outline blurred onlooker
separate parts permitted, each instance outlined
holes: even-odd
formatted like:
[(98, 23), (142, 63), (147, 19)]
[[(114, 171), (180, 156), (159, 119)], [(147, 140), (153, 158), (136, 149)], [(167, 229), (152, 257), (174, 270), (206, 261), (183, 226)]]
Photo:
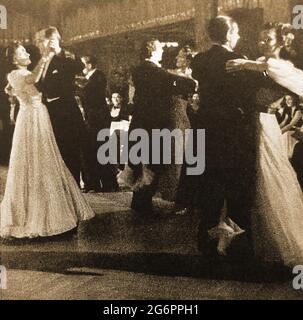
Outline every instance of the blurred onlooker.
[(112, 94), (112, 99), (111, 97), (112, 102), (112, 106), (110, 111), (111, 115), (111, 121), (114, 122), (118, 122), (123, 120), (128, 121), (129, 121), (129, 116), (130, 116), (128, 112), (127, 107), (124, 103), (123, 99), (120, 93), (115, 92), (115, 93)]
[(109, 110), (106, 101), (106, 91), (107, 81), (105, 76), (101, 71), (97, 69), (97, 59), (93, 56), (85, 56), (81, 59), (85, 66), (84, 73), (87, 81), (83, 88), (82, 97), (82, 103), (86, 125), (88, 132), (86, 152), (85, 158), (87, 163), (85, 172), (82, 176), (85, 186), (84, 192), (112, 192), (118, 189), (116, 178), (113, 168), (110, 164), (104, 165), (99, 164), (97, 160), (97, 152), (100, 146), (100, 142), (97, 141), (97, 136), (100, 130), (105, 129), (110, 129), (111, 119)]
[(15, 123), (19, 109), (19, 104), (17, 98), (13, 94), (10, 86), (8, 86), (6, 81), (6, 77), (1, 78), (0, 97), (0, 118), (1, 122), (0, 135), (0, 146), (1, 154), (0, 161), (7, 165), (11, 149), (14, 130)]
[(188, 105), (187, 110), (187, 115), (189, 119), (190, 123), (192, 129), (197, 129), (198, 127), (198, 122), (197, 115), (200, 105), (200, 98), (198, 93), (194, 93), (190, 102)]
[[(186, 173), (187, 166), (185, 163), (182, 167), (180, 178), (175, 201), (175, 208), (176, 214), (180, 215), (189, 213), (194, 211), (196, 203), (196, 197), (198, 193), (199, 188), (196, 177), (192, 176), (188, 176)], [(190, 123), (191, 128), (193, 131), (193, 139), (192, 143), (189, 143), (188, 147), (193, 149), (193, 154), (196, 154), (197, 146), (197, 129), (199, 129), (199, 124), (198, 113), (200, 106), (200, 98), (198, 93), (194, 93), (188, 104), (186, 112)]]
[(299, 102), (298, 98), (295, 97), (290, 95), (286, 95), (288, 96), (285, 96), (281, 104), (282, 109), (284, 114), (284, 118), (285, 124), (281, 127), (282, 133), (285, 133), (289, 131), (293, 131), (295, 127), (301, 127), (303, 124), (301, 107), (299, 106)]

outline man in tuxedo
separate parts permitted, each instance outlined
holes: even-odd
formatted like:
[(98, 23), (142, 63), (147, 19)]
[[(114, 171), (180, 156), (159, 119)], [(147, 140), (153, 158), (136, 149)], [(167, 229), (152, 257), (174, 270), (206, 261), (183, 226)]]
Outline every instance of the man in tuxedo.
[(110, 111), (106, 102), (106, 93), (107, 81), (105, 76), (101, 71), (97, 69), (97, 58), (93, 56), (85, 56), (81, 58), (85, 66), (84, 73), (85, 73), (87, 82), (83, 89), (82, 97), (82, 101), (85, 114), (85, 119), (87, 131), (87, 147), (84, 157), (86, 160), (85, 172), (83, 176), (85, 185), (85, 191), (90, 192), (113, 192), (118, 190), (118, 186), (115, 173), (115, 169), (111, 164), (103, 165), (99, 164), (97, 160), (97, 151), (100, 146), (97, 140), (98, 132), (103, 129), (110, 129), (111, 121)]
[(192, 62), (193, 76), (199, 83), (200, 103), (199, 116), (200, 128), (206, 128), (206, 170), (200, 178), (201, 187), (200, 202), (201, 215), (198, 239), (199, 248), (202, 254), (211, 254), (215, 253), (217, 243), (209, 239), (208, 230), (218, 225), (225, 202), (229, 217), (241, 227), (246, 230), (246, 235), (250, 238), (250, 218), (249, 211), (252, 205), (254, 189), (254, 182), (256, 151), (255, 130), (256, 121), (255, 104), (255, 93), (252, 75), (245, 72), (231, 73), (226, 72), (226, 64), (228, 60), (235, 59), (243, 57), (235, 53), (234, 50), (240, 38), (238, 25), (232, 18), (225, 16), (220, 16), (210, 21), (208, 28), (209, 37), (213, 42), (213, 46), (208, 51), (198, 54)]
[(58, 31), (55, 27), (49, 27), (38, 32), (35, 38), (37, 47), (39, 48), (41, 53), (48, 47), (53, 51), (53, 56), (49, 63), (45, 68), (40, 81), (36, 86), (43, 94), (43, 100), (48, 109), (56, 140), (63, 159), (76, 181), (80, 184), (80, 165), (81, 143), (80, 143), (84, 125), (81, 113), (75, 99), (75, 76), (83, 70), (84, 66), (80, 60), (76, 60), (69, 56), (67, 52), (61, 48), (60, 43), (61, 37)]
[[(171, 74), (162, 68), (160, 64), (163, 53), (163, 47), (159, 40), (152, 40), (144, 44), (142, 55), (143, 62), (133, 70), (132, 77), (135, 89), (133, 118), (130, 127), (130, 132), (134, 129), (140, 128), (146, 130), (149, 135), (149, 145), (151, 148), (151, 134), (153, 129), (160, 129), (169, 128), (170, 123), (169, 110), (172, 105), (172, 96), (175, 94), (187, 94), (195, 91), (195, 83), (193, 80)], [(149, 182), (143, 181), (140, 186), (134, 193), (131, 207), (137, 212), (141, 214), (153, 214), (152, 198), (156, 192), (159, 176), (163, 167), (161, 164), (152, 164), (152, 150), (150, 150), (150, 159), (148, 165), (139, 165), (135, 166), (131, 165), (135, 170), (135, 177), (142, 177), (144, 169), (150, 177)], [(159, 146), (160, 151), (163, 146)]]

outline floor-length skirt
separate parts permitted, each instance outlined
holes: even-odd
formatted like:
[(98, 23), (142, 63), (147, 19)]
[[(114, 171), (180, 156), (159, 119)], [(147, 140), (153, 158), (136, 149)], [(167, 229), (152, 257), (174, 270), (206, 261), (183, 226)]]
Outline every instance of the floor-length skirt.
[(287, 265), (295, 265), (303, 262), (303, 199), (302, 192), (295, 173), (289, 161), (283, 145), (283, 140), (281, 131), (274, 115), (261, 113), (260, 115), (258, 160), (256, 205), (252, 217), (252, 221), (255, 250), (257, 257), (265, 262), (280, 263)]
[(0, 236), (21, 238), (26, 237), (52, 236), (66, 232), (76, 227), (81, 220), (87, 220), (93, 217), (94, 213), (80, 191), (76, 182), (63, 161), (57, 146), (47, 109), (39, 100), (29, 106), (21, 106), (16, 124), (4, 197), (0, 209)]

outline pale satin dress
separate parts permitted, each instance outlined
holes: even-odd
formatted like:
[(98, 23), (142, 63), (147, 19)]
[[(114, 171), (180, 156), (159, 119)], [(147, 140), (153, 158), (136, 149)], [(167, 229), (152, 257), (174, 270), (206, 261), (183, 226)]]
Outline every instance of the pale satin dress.
[(11, 72), (8, 76), (9, 83), (13, 87), (13, 91), (20, 103), (20, 110), (17, 118), (4, 197), (0, 209), (0, 237), (28, 238), (52, 236), (64, 233), (77, 227), (79, 221), (91, 219), (95, 214), (81, 193), (76, 182), (67, 168), (62, 158), (56, 142), (47, 109), (42, 102), (41, 95), (33, 84), (29, 84), (26, 80), (31, 73), (25, 69), (20, 69)]

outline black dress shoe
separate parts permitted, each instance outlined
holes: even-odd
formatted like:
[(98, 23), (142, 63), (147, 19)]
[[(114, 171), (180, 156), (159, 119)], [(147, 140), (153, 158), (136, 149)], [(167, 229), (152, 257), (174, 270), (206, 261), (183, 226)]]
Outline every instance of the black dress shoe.
[(217, 241), (209, 238), (208, 231), (206, 230), (199, 230), (198, 235), (198, 249), (202, 256), (206, 258), (211, 258), (218, 257), (219, 255), (217, 249)]

